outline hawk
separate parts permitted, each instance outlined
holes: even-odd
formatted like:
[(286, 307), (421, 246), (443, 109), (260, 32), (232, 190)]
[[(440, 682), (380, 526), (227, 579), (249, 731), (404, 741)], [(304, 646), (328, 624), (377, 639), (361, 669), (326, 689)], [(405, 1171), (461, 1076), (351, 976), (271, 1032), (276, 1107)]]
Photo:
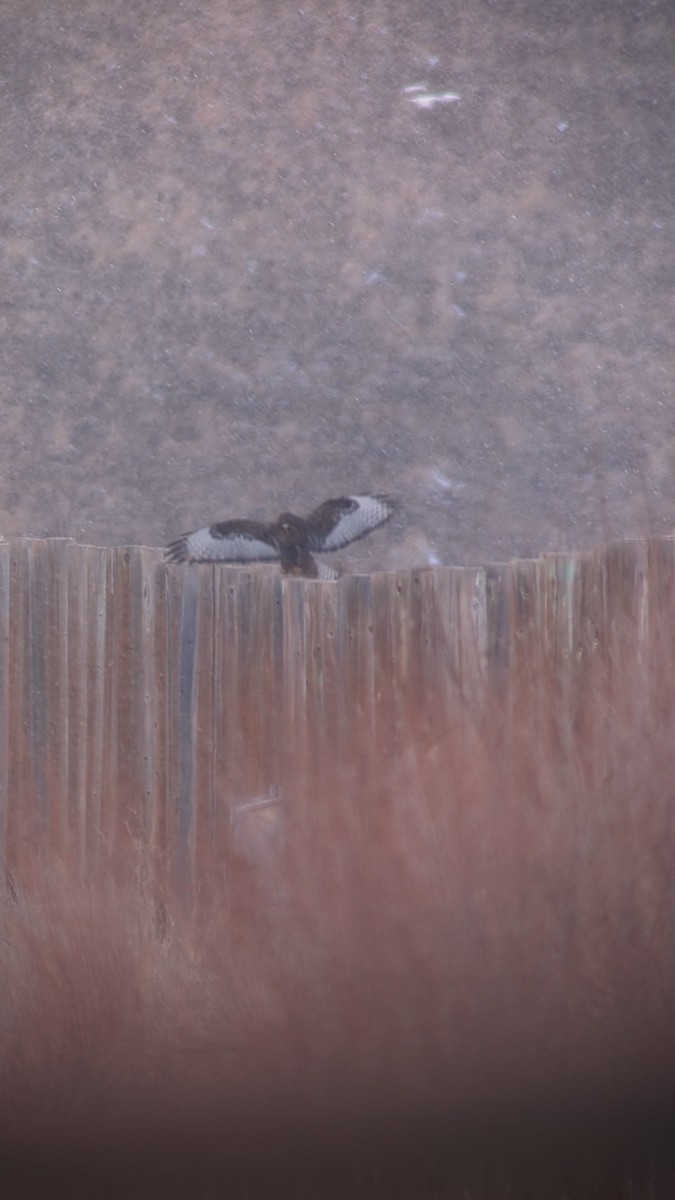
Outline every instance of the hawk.
[(333, 498), (322, 503), (305, 518), (285, 511), (271, 525), (245, 519), (234, 519), (184, 534), (166, 546), (165, 557), (171, 563), (216, 562), (238, 563), (256, 561), (280, 560), (282, 573), (289, 575), (323, 579), (336, 579), (339, 573), (312, 558), (312, 553), (335, 551), (359, 539), (387, 521), (395, 510), (396, 504), (389, 496), (376, 494)]

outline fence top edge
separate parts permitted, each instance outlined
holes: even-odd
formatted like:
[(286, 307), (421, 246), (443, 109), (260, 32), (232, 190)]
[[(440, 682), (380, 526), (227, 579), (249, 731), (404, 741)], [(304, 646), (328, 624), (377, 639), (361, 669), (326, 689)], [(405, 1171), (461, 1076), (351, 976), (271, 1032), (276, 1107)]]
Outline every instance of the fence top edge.
[[(306, 579), (293, 579), (294, 583), (330, 586), (335, 582), (339, 584), (347, 580), (399, 576), (441, 576), (445, 574), (480, 574), (488, 571), (531, 566), (563, 560), (575, 560), (581, 562), (605, 552), (672, 543), (675, 538), (675, 532), (670, 534), (616, 539), (579, 550), (543, 551), (538, 555), (517, 557), (503, 560), (493, 560), (477, 565), (454, 563), (431, 565), (404, 566), (367, 572), (361, 571), (347, 572), (334, 581)], [(79, 542), (75, 538), (62, 536), (43, 538), (26, 535), (0, 534), (0, 551), (27, 544), (31, 546), (60, 544), (75, 552), (79, 550), (121, 554), (127, 552), (147, 556), (150, 562), (171, 572), (186, 571), (186, 566), (164, 563), (163, 548), (136, 544), (103, 545)], [(266, 564), (257, 569), (237, 564), (206, 564), (195, 564), (198, 570), (214, 566), (220, 571), (226, 571), (233, 576), (268, 577), (273, 568)]]

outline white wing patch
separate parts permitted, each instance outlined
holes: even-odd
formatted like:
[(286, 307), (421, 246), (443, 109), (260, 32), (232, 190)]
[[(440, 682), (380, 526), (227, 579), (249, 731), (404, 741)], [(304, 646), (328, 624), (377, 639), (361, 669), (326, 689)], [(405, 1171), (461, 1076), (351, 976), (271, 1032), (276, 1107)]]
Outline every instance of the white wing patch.
[(254, 536), (239, 532), (219, 536), (212, 533), (210, 528), (203, 528), (184, 535), (168, 547), (168, 557), (170, 562), (241, 562), (279, 559), (279, 554), (276, 548)]
[(347, 497), (355, 506), (341, 516), (332, 530), (323, 539), (320, 549), (324, 551), (336, 550), (363, 536), (383, 523), (391, 516), (393, 509), (391, 504), (375, 496), (369, 495)]

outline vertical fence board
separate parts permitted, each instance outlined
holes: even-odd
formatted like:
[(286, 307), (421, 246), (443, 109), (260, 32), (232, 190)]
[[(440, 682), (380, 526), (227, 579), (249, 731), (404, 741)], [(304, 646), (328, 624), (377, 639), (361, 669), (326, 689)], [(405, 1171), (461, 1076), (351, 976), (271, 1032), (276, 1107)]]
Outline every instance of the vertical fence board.
[(68, 574), (62, 567), (69, 547), (68, 541), (54, 540), (35, 543), (32, 603), (34, 615), (34, 668), (38, 657), (43, 660), (38, 672), (44, 689), (41, 699), (42, 713), (39, 726), (45, 737), (45, 765), (41, 783), (43, 790), (40, 801), (45, 841), (39, 852), (48, 860), (53, 853), (64, 858), (68, 847), (68, 816), (70, 804), (68, 770)]
[(10, 780), (9, 759), (10, 738), (9, 734), (10, 720), (10, 608), (10, 545), (6, 542), (0, 542), (0, 549), (0, 878), (6, 874), (8, 865), (7, 823), (10, 800), (9, 784)]
[(213, 839), (214, 781), (214, 754), (216, 734), (216, 714), (219, 701), (216, 697), (214, 682), (215, 657), (217, 569), (205, 565), (197, 569), (195, 648), (192, 684), (189, 694), (189, 709), (184, 712), (192, 756), (190, 775), (183, 808), (184, 862), (189, 863), (187, 893), (194, 896), (207, 894), (213, 883), (213, 863), (210, 849)]
[(26, 541), (12, 543), (9, 606), (10, 663), (9, 668), (9, 691), (12, 698), (9, 733), (10, 795), (7, 817), (7, 836), (11, 844), (11, 859), (18, 874), (22, 865), (28, 873), (32, 862), (44, 861), (64, 850), (67, 836), (65, 821), (67, 810), (67, 579), (58, 564), (68, 542), (56, 539), (50, 542)]
[(214, 852), (222, 861), (222, 876), (226, 872), (229, 860), (231, 836), (241, 799), (242, 782), (239, 772), (242, 754), (241, 699), (239, 688), (239, 670), (240, 637), (237, 624), (240, 604), (236, 569), (220, 569), (215, 574), (215, 622), (214, 687), (218, 700), (218, 721), (214, 733), (216, 741), (214, 749), (214, 786), (212, 802), (212, 832)]
[(152, 849), (153, 871), (160, 867), (166, 848), (165, 808), (161, 800), (166, 793), (168, 781), (167, 766), (167, 700), (168, 688), (167, 667), (168, 641), (166, 599), (166, 573), (162, 566), (162, 554), (157, 551), (143, 550), (139, 565), (142, 610), (141, 617), (141, 679), (138, 684), (142, 691), (143, 755), (140, 764), (142, 779), (142, 822), (147, 842)]
[(167, 644), (168, 658), (167, 680), (168, 684), (167, 707), (168, 736), (167, 743), (167, 791), (165, 799), (165, 820), (169, 878), (173, 889), (183, 896), (189, 896), (192, 876), (191, 859), (193, 772), (192, 719), (194, 700), (199, 610), (199, 571), (181, 571), (165, 567), (166, 575)]
[(214, 853), (222, 871), (232, 853), (257, 863), (267, 863), (279, 850), (284, 821), (283, 770), (283, 711), (284, 707), (282, 583), (278, 574), (269, 570), (243, 576), (235, 570), (221, 573), (217, 627), (219, 647), (216, 657), (216, 691), (219, 698), (219, 722), (216, 732), (216, 776), (214, 826)]
[(103, 687), (105, 667), (105, 599), (107, 587), (106, 552), (98, 547), (72, 545), (67, 546), (65, 566), (68, 585), (68, 697), (69, 826), (71, 839), (70, 856), (72, 867), (82, 878), (91, 867), (96, 855), (100, 828), (102, 793), (101, 773), (103, 740), (106, 735), (103, 705)]
[(647, 546), (647, 606), (641, 625), (643, 637), (647, 637), (653, 628), (657, 628), (665, 613), (670, 613), (675, 593), (675, 538), (670, 537), (650, 540)]
[(145, 662), (148, 645), (144, 615), (144, 560), (146, 552), (137, 547), (121, 547), (109, 553), (109, 603), (106, 623), (105, 694), (104, 723), (115, 731), (110, 745), (104, 749), (104, 777), (101, 827), (103, 851), (132, 871), (138, 860), (138, 851), (148, 840), (145, 788), (148, 752), (146, 718)]
[(453, 573), (457, 594), (456, 599), (459, 671), (463, 699), (471, 708), (478, 704), (486, 686), (487, 660), (487, 614), (485, 570), (459, 569)]
[(297, 832), (305, 827), (314, 799), (309, 775), (310, 753), (308, 730), (305, 610), (307, 591), (301, 580), (285, 577), (282, 581), (282, 602), (283, 624), (282, 643), (284, 687), (283, 707), (280, 716), (283, 731), (282, 784), (287, 821)]
[(449, 729), (458, 721), (465, 710), (461, 677), (462, 659), (460, 633), (460, 594), (457, 584), (456, 571), (451, 568), (437, 568), (432, 572), (433, 582), (433, 639), (432, 650), (439, 667), (436, 680), (443, 726), (438, 730), (439, 738), (443, 739)]
[(337, 613), (337, 638), (338, 652), (342, 666), (342, 683), (340, 701), (343, 707), (343, 719), (355, 735), (352, 744), (352, 765), (357, 778), (371, 779), (376, 769), (376, 751), (373, 607), (373, 582), (369, 576), (344, 577), (339, 583)]
[(308, 719), (307, 769), (315, 790), (313, 812), (305, 815), (311, 818), (320, 811), (320, 796), (325, 795), (329, 788), (338, 754), (344, 752), (344, 743), (340, 746), (338, 740), (344, 730), (345, 694), (337, 645), (338, 599), (339, 584), (317, 581), (308, 589), (305, 599), (306, 694)]
[(19, 888), (22, 882), (21, 869), (26, 863), (32, 843), (34, 796), (30, 747), (30, 704), (29, 667), (30, 655), (29, 628), (29, 542), (16, 540), (10, 543), (8, 680), (7, 685), (9, 715), (8, 726), (8, 802), (5, 817), (5, 831), (9, 886)]
[(489, 685), (499, 685), (510, 665), (512, 620), (511, 604), (512, 600), (512, 564), (494, 564), (485, 569), (486, 639), (486, 663)]
[[(395, 673), (405, 673), (405, 648), (397, 645), (396, 633), (399, 622), (399, 607), (400, 585), (398, 575), (388, 583), (388, 577), (380, 572), (371, 577), (373, 611), (379, 615), (373, 629), (373, 691), (374, 751), (380, 761), (388, 765), (397, 749), (397, 708), (393, 695), (393, 678)], [(348, 754), (350, 722), (345, 704), (345, 719), (343, 723), (344, 753)]]

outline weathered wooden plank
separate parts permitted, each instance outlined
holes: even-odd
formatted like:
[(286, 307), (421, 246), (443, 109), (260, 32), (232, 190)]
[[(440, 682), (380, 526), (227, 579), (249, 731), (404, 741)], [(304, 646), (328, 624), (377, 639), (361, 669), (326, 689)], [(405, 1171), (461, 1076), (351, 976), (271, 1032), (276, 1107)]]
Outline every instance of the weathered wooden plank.
[(103, 711), (104, 730), (100, 828), (102, 854), (124, 871), (136, 872), (141, 850), (148, 840), (146, 786), (150, 748), (147, 741), (146, 661), (150, 648), (146, 635), (147, 619), (144, 620), (145, 552), (139, 547), (120, 547), (107, 553), (108, 602), (106, 606)]
[(188, 737), (191, 745), (191, 769), (185, 797), (183, 836), (186, 840), (182, 850), (189, 865), (188, 893), (195, 897), (204, 896), (211, 890), (213, 865), (212, 855), (215, 773), (215, 735), (217, 712), (223, 697), (216, 697), (214, 684), (216, 621), (216, 600), (219, 567), (206, 565), (182, 570), (183, 575), (196, 575), (196, 620), (192, 686), (189, 694), (190, 709), (182, 714), (189, 723)]
[(107, 556), (103, 548), (70, 544), (66, 548), (64, 565), (68, 589), (68, 694), (68, 819), (71, 866), (82, 877), (92, 868), (99, 850), (102, 795), (102, 764), (105, 727), (103, 704), (105, 657), (105, 632), (107, 576)]
[(464, 701), (471, 708), (479, 707), (487, 682), (487, 611), (485, 570), (460, 568), (453, 572), (456, 591), (455, 608), (457, 615), (458, 676)]
[(539, 643), (544, 614), (545, 600), (545, 583), (540, 560), (517, 560), (510, 563), (510, 586), (511, 590), (510, 603), (509, 656), (511, 668), (522, 669), (528, 662)]
[(7, 823), (10, 800), (9, 787), (10, 707), (10, 550), (10, 543), (3, 541), (0, 545), (0, 880), (5, 876), (7, 869)]
[(287, 822), (294, 832), (296, 839), (302, 839), (313, 801), (310, 773), (311, 759), (311, 746), (308, 730), (306, 615), (307, 589), (301, 580), (285, 577), (282, 581), (282, 615), (283, 701), (280, 716), (283, 733), (282, 766), (282, 786)]
[[(665, 608), (671, 612), (675, 593), (675, 536), (648, 539), (647, 546), (648, 612), (647, 619), (651, 613), (658, 614)], [(646, 624), (643, 628), (643, 633), (647, 632)]]
[[(322, 806), (318, 798), (332, 794), (345, 752), (345, 712), (347, 707), (337, 637), (339, 584), (316, 581), (307, 589), (304, 606), (305, 625), (306, 715), (307, 725), (304, 790), (308, 805), (304, 815), (307, 822), (314, 824), (321, 815)], [(299, 731), (295, 730), (292, 735), (294, 740)]]
[(239, 686), (241, 637), (238, 627), (238, 618), (241, 605), (238, 589), (240, 582), (240, 573), (237, 569), (215, 568), (214, 649), (214, 691), (217, 698), (217, 717), (214, 729), (214, 776), (210, 810), (212, 852), (214, 861), (213, 882), (227, 887), (230, 860), (231, 826), (237, 806), (241, 784), (239, 769), (242, 753), (241, 707)]
[(166, 602), (166, 573), (162, 566), (163, 554), (159, 551), (142, 549), (139, 563), (139, 581), (142, 599), (141, 628), (141, 676), (143, 731), (143, 755), (140, 767), (143, 782), (142, 807), (142, 819), (145, 839), (151, 850), (153, 876), (160, 869), (165, 853), (166, 832), (164, 798), (168, 782), (167, 759), (168, 727), (167, 698), (167, 664), (168, 640)]
[(438, 665), (435, 690), (440, 718), (440, 726), (433, 740), (437, 746), (447, 735), (448, 730), (467, 714), (462, 690), (459, 597), (454, 568), (435, 568), (428, 575), (431, 592), (429, 603), (433, 605), (433, 627), (430, 633), (430, 653)]
[(282, 626), (280, 578), (268, 571), (246, 571), (219, 567), (216, 573), (214, 684), (216, 699), (214, 737), (214, 780), (211, 807), (211, 852), (215, 880), (225, 881), (234, 845), (254, 856), (258, 832), (264, 842), (268, 817), (266, 800), (275, 807), (280, 796), (281, 736), (279, 725)]
[(26, 730), (29, 726), (30, 715), (29, 660), (29, 564), (27, 543), (17, 538), (9, 543), (9, 636), (8, 659), (8, 769), (7, 808), (5, 816), (5, 836), (8, 885), (12, 891), (21, 887), (22, 881), (21, 865), (25, 864), (32, 841), (33, 795), (32, 763)]
[(660, 645), (663, 656), (671, 651), (672, 641), (670, 636), (675, 636), (675, 622), (672, 617), (675, 594), (675, 539), (671, 537), (650, 539), (647, 545), (646, 579), (645, 600), (640, 617), (640, 630), (643, 643), (647, 644), (652, 640)]
[(191, 735), (198, 611), (197, 572), (162, 566), (165, 582), (167, 669), (166, 673), (167, 689), (166, 707), (167, 721), (166, 772), (167, 783), (164, 801), (164, 818), (162, 825), (166, 832), (167, 874), (171, 888), (180, 895), (187, 895), (191, 877), (191, 857), (190, 853), (193, 755)]
[(10, 545), (9, 627), (10, 649), (9, 687), (12, 699), (9, 732), (9, 807), (7, 815), (8, 859), (16, 876), (47, 856), (63, 855), (67, 847), (67, 800), (68, 778), (67, 749), (67, 579), (59, 564), (67, 542), (55, 539), (49, 542), (18, 540)]
[(461, 626), (460, 605), (461, 592), (458, 586), (456, 569), (446, 567), (433, 569), (434, 620), (433, 649), (443, 663), (443, 671), (441, 677), (442, 712), (453, 722), (465, 707), (462, 689), (462, 654), (460, 630)]
[(512, 588), (512, 564), (498, 563), (485, 568), (485, 598), (486, 612), (485, 616), (486, 658), (488, 677), (488, 686), (500, 684), (510, 664), (512, 623), (513, 619), (511, 607), (513, 597)]
[(340, 701), (344, 719), (351, 732), (351, 764), (356, 778), (372, 779), (377, 769), (375, 714), (374, 637), (375, 608), (372, 577), (355, 575), (343, 578), (338, 584), (337, 625), (336, 630), (337, 648), (341, 669)]
[(64, 860), (69, 857), (69, 816), (70, 802), (68, 753), (69, 749), (68, 612), (69, 605), (68, 574), (65, 565), (70, 545), (69, 541), (51, 539), (41, 544), (42, 579), (39, 584), (41, 613), (44, 624), (45, 692), (47, 740), (47, 760), (46, 765), (49, 844), (46, 852), (49, 858), (55, 853)]
[[(169, 788), (166, 807), (166, 822), (170, 878), (174, 890), (186, 900), (192, 898), (195, 882), (195, 824), (194, 807), (198, 772), (208, 777), (208, 745), (204, 760), (204, 737), (212, 738), (212, 720), (201, 727), (202, 751), (195, 741), (205, 714), (200, 713), (199, 700), (208, 689), (209, 646), (202, 632), (204, 624), (213, 630), (213, 577), (211, 567), (187, 570), (171, 567), (166, 569), (168, 651), (169, 655), (167, 717), (169, 724), (168, 749), (168, 770)], [(213, 676), (212, 650), (211, 646), (211, 680)]]
[(395, 690), (399, 697), (398, 711), (396, 715), (396, 742), (399, 752), (412, 740), (420, 749), (430, 746), (441, 736), (448, 723), (448, 714), (442, 710), (443, 689), (436, 686), (446, 670), (446, 654), (439, 633), (433, 568), (428, 568), (407, 572), (399, 572), (396, 587), (399, 600), (396, 625), (393, 631), (395, 674)]
[(372, 601), (373, 721), (372, 737), (375, 769), (385, 774), (393, 769), (392, 758), (400, 756), (406, 723), (415, 720), (418, 713), (419, 696), (413, 695), (417, 678), (414, 668), (414, 646), (411, 646), (409, 617), (411, 584), (409, 572), (398, 571), (390, 573), (377, 573), (371, 577)]

